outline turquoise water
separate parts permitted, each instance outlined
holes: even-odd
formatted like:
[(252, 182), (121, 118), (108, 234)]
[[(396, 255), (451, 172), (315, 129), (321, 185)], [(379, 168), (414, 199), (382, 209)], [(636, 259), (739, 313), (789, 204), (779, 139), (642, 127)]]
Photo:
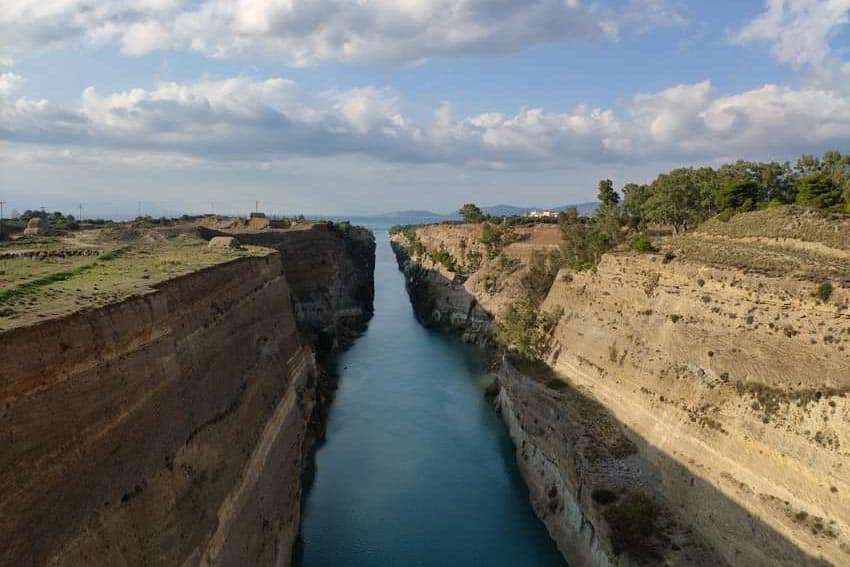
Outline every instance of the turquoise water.
[(564, 562), (528, 503), (527, 491), (516, 468), (512, 446), (504, 428), (482, 393), (487, 381), (478, 351), (448, 336), (422, 328), (415, 319), (385, 231), (376, 231), (377, 249), (375, 314), (365, 334), (338, 358), (339, 387), (330, 412), (326, 441), (317, 451), (315, 476), (306, 498), (303, 514), (300, 562), (305, 567), (344, 566), (434, 566), (475, 565), (498, 566), (563, 566)]

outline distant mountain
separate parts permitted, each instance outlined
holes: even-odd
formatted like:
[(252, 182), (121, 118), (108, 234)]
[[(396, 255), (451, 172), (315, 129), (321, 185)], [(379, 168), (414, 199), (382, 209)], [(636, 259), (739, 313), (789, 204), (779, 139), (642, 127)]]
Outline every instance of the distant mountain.
[(575, 204), (565, 205), (551, 209), (557, 211), (562, 211), (567, 209), (571, 207), (576, 207), (577, 211), (580, 216), (590, 216), (595, 212), (598, 207), (599, 203), (597, 202), (586, 202)]
[(511, 205), (500, 204), (498, 205), (481, 207), (482, 212), (489, 215), (499, 217), (506, 216), (523, 215), (533, 210), (538, 210), (538, 209), (526, 207), (519, 207)]
[(426, 210), (399, 210), (375, 215), (379, 218), (383, 217), (400, 218), (437, 218), (452, 215), (446, 215)]

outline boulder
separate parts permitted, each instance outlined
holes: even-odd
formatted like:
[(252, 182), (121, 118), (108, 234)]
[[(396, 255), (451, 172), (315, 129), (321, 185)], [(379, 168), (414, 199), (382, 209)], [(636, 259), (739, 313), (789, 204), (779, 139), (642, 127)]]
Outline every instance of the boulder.
[(209, 242), (208, 246), (215, 248), (224, 248), (237, 249), (241, 248), (240, 242), (237, 238), (230, 236), (217, 236), (212, 238)]

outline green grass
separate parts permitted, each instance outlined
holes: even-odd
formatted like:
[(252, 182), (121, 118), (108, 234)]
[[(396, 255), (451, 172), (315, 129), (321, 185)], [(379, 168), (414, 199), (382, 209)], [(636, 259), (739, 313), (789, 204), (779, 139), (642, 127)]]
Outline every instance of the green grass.
[[(85, 234), (84, 245), (106, 248), (106, 252), (97, 257), (50, 257), (46, 259), (23, 258), (3, 260), (0, 264), (0, 332), (10, 329), (69, 314), (81, 309), (101, 306), (120, 301), (130, 296), (147, 292), (160, 282), (243, 256), (266, 255), (270, 250), (246, 245), (242, 250), (210, 249), (205, 241), (190, 233), (171, 235), (154, 231), (139, 231), (136, 238), (126, 239), (124, 233), (105, 232)], [(75, 234), (57, 243), (58, 248), (73, 248), (82, 244)]]
[(79, 267), (73, 270), (64, 271), (55, 273), (23, 283), (8, 289), (0, 290), (0, 301), (6, 301), (13, 298), (36, 291), (40, 288), (59, 282), (64, 281), (83, 274), (89, 271), (95, 267), (97, 263), (91, 263)]
[(46, 286), (59, 282), (63, 282), (82, 275), (92, 270), (102, 263), (116, 259), (120, 254), (122, 250), (117, 250), (101, 255), (98, 259), (93, 262), (79, 266), (73, 269), (57, 272), (19, 284), (11, 288), (0, 290), (0, 302), (4, 302), (9, 300), (38, 290)]

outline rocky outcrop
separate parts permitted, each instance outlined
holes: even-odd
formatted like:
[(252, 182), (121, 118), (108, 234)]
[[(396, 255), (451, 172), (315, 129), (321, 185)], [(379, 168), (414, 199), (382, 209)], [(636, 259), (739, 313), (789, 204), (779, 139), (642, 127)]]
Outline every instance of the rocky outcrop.
[(339, 342), (333, 334), (342, 331), (347, 339), (371, 312), (372, 265), (366, 246), (361, 257), (353, 256), (342, 234), (305, 230), (294, 239), (305, 257), (312, 253), (327, 262), (316, 275), (298, 271), (312, 269), (312, 262), (287, 261), (286, 253), (271, 251), (265, 256), (241, 258), (158, 284), (152, 293), (0, 334), (0, 433), (4, 448), (0, 455), (0, 565), (88, 564), (287, 565), (298, 532), (302, 473), (323, 378), (312, 343), (319, 327), (329, 346)]
[[(554, 328), (544, 368), (519, 369), (502, 363), (496, 403), (516, 445), (519, 466), (530, 488), (532, 503), (571, 564), (621, 564), (842, 565), (850, 561), (850, 477), (846, 468), (850, 438), (850, 336), (846, 289), (836, 288), (828, 302), (818, 299), (818, 282), (773, 268), (775, 255), (783, 261), (818, 263), (767, 247), (763, 256), (742, 260), (741, 246), (712, 250), (711, 262), (677, 254), (608, 253), (594, 272), (559, 272), (540, 309), (561, 315)], [(456, 258), (469, 251), (477, 229), (464, 226), (419, 228), (416, 241), (426, 245), (413, 261), (403, 253), (401, 261), (415, 294), (429, 299), (414, 301), (414, 307), (437, 305), (461, 305), (461, 311), (440, 314), (457, 322), (453, 329), (465, 337), (463, 306), (476, 302), (498, 320), (504, 305), (517, 297), (516, 281), (523, 277), (523, 265), (502, 272), (499, 282), (488, 279), (499, 268), (495, 257), (467, 276), (446, 278), (429, 254), (438, 247)], [(616, 528), (626, 508), (645, 496), (655, 521), (636, 548), (626, 545), (634, 536)], [(529, 240), (505, 248), (517, 263), (527, 264)], [(396, 247), (405, 252), (409, 243), (396, 236)], [(760, 270), (739, 267), (755, 263)]]
[(416, 316), (423, 325), (456, 333), (466, 342), (485, 345), (490, 342), (494, 327), (494, 318), (464, 286), (465, 281), (463, 277), (448, 272), (436, 264), (427, 269), (419, 262), (411, 259), (405, 248), (398, 239), (393, 239), (391, 243), (400, 267), (405, 276), (407, 290)]

